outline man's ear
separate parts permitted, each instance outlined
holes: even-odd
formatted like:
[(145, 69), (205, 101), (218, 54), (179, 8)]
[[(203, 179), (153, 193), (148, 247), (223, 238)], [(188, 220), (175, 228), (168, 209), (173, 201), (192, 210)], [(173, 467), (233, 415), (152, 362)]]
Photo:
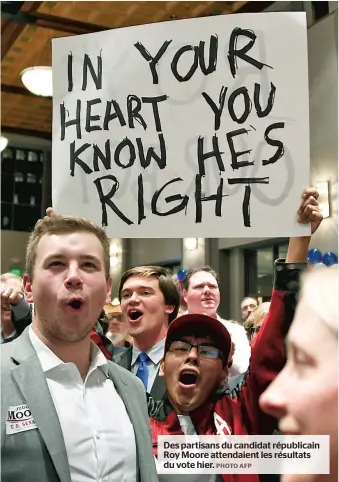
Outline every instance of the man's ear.
[(165, 309), (165, 313), (168, 314), (170, 314), (174, 312), (175, 308), (175, 306), (173, 305), (166, 305)]
[(112, 277), (110, 276), (107, 281), (107, 286), (106, 299), (105, 304), (109, 304), (111, 301), (112, 282)]
[(159, 376), (164, 377), (165, 375), (164, 368), (165, 362), (164, 358), (160, 361), (159, 370)]
[(229, 374), (229, 370), (227, 366), (225, 366), (222, 371), (221, 374), (219, 382), (219, 386), (221, 387), (225, 385), (228, 379)]
[(29, 274), (24, 274), (23, 279), (23, 283), (25, 298), (28, 303), (33, 303), (34, 301), (32, 290), (32, 280)]
[(182, 295), (185, 302), (187, 305), (187, 292), (184, 288), (182, 291)]

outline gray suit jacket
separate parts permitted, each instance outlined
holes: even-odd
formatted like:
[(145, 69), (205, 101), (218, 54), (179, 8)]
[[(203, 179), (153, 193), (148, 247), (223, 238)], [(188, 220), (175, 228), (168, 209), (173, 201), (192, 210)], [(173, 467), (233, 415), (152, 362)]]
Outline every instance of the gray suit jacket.
[[(31, 343), (26, 329), (21, 336), (12, 342), (1, 346), (1, 472), (2, 480), (8, 482), (71, 482), (70, 471), (62, 432), (57, 413), (43, 372), (39, 360)], [(151, 432), (148, 416), (145, 392), (141, 381), (127, 371), (108, 360), (110, 378), (114, 381), (115, 387), (125, 405), (135, 432), (137, 456), (137, 473), (139, 482), (158, 482), (152, 450)], [(29, 406), (37, 428), (13, 434), (6, 435), (6, 423), (9, 406), (25, 405)]]

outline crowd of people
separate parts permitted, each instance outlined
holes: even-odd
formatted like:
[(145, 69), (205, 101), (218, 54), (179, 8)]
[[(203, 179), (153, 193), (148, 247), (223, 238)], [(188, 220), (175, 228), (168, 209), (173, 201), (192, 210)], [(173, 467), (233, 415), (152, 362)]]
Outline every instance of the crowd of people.
[[(218, 274), (209, 265), (190, 269), (181, 285), (165, 268), (157, 266), (140, 266), (129, 269), (121, 277), (117, 299), (112, 301), (109, 256), (109, 242), (103, 230), (85, 219), (58, 215), (49, 209), (46, 217), (38, 221), (28, 241), (24, 280), (10, 273), (1, 275), (1, 373), (2, 395), (1, 472), (5, 482), (32, 481), (69, 482), (106, 481), (147, 482), (160, 481), (219, 482), (260, 482), (280, 478), (254, 474), (227, 474), (165, 475), (157, 473), (158, 435), (217, 435), (330, 434), (331, 475), (282, 475), (282, 482), (337, 482), (337, 421), (338, 388), (337, 357), (338, 307), (338, 274), (336, 268), (307, 273), (299, 295), (300, 280), (307, 267), (306, 260), (311, 236), (290, 239), (286, 260), (275, 261), (271, 302), (259, 304), (256, 298), (246, 297), (239, 307), (242, 323), (222, 319), (218, 313), (221, 293)], [(297, 214), (298, 222), (311, 225), (312, 235), (318, 228), (322, 219), (315, 189), (304, 190)]]

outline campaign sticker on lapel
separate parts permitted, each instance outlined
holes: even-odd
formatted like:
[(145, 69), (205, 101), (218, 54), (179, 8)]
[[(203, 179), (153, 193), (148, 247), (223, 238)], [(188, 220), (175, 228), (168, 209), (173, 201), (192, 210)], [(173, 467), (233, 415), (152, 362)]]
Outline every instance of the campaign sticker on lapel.
[(26, 405), (10, 406), (8, 409), (6, 424), (6, 434), (12, 434), (37, 428), (30, 410), (27, 404)]

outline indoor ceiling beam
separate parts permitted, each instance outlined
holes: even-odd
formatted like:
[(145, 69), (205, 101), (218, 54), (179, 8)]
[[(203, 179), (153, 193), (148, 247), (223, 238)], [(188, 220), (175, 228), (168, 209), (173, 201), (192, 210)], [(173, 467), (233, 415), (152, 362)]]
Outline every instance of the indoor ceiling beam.
[[(257, 1), (249, 0), (251, 1), (239, 2), (235, 2), (233, 13), (256, 13), (263, 12), (263, 11), (274, 3), (276, 2), (272, 1)], [(238, 9), (237, 4), (241, 4)]]
[[(23, 87), (15, 86), (16, 85), (1, 84), (1, 92), (4, 93), (13, 94), (22, 95), (30, 97), (36, 97), (34, 98), (38, 97), (32, 93), (27, 89)], [(46, 99), (49, 99), (47, 96)]]
[(1, 125), (1, 132), (4, 137), (6, 133), (10, 134), (14, 134), (27, 136), (34, 137), (38, 137), (51, 141), (52, 139), (52, 134), (51, 132), (43, 131), (32, 130), (23, 128), (3, 125)]
[[(3, 59), (12, 46), (23, 30), (25, 26), (25, 22), (15, 22), (11, 21), (14, 16), (2, 11), (1, 12), (1, 16), (3, 19), (7, 19), (10, 21), (4, 23), (1, 34), (1, 60)], [(25, 8), (25, 4), (32, 12), (40, 7), (42, 3), (41, 1), (32, 1), (30, 2), (24, 2), (24, 5), (22, 5), (21, 10)]]
[[(14, 15), (7, 13), (1, 15), (5, 18), (9, 18), (13, 24), (34, 24), (39, 27), (62, 31), (73, 34), (84, 34), (112, 29), (116, 27), (109, 27), (75, 20), (61, 17), (55, 15), (42, 13), (37, 10), (43, 2), (31, 2), (25, 2), (18, 13)], [(260, 1), (245, 1), (243, 2), (234, 2), (233, 9), (233, 13), (249, 13), (260, 12), (275, 2), (271, 1), (264, 2)], [(231, 4), (226, 11), (221, 13), (231, 13), (232, 9)], [(15, 40), (23, 28), (16, 28), (19, 32), (14, 39)]]
[(104, 30), (108, 30), (108, 27), (94, 24), (61, 17), (50, 14), (41, 13), (37, 10), (43, 2), (24, 2), (24, 3), (19, 12), (15, 13), (7, 12), (2, 12), (2, 17), (10, 19), (13, 24), (33, 24), (45, 28), (76, 34), (82, 34), (95, 32)]
[(16, 24), (12, 22), (7, 22), (9, 23), (6, 23), (2, 30), (1, 35), (1, 60), (3, 59), (21, 33), (25, 26), (25, 24)]

